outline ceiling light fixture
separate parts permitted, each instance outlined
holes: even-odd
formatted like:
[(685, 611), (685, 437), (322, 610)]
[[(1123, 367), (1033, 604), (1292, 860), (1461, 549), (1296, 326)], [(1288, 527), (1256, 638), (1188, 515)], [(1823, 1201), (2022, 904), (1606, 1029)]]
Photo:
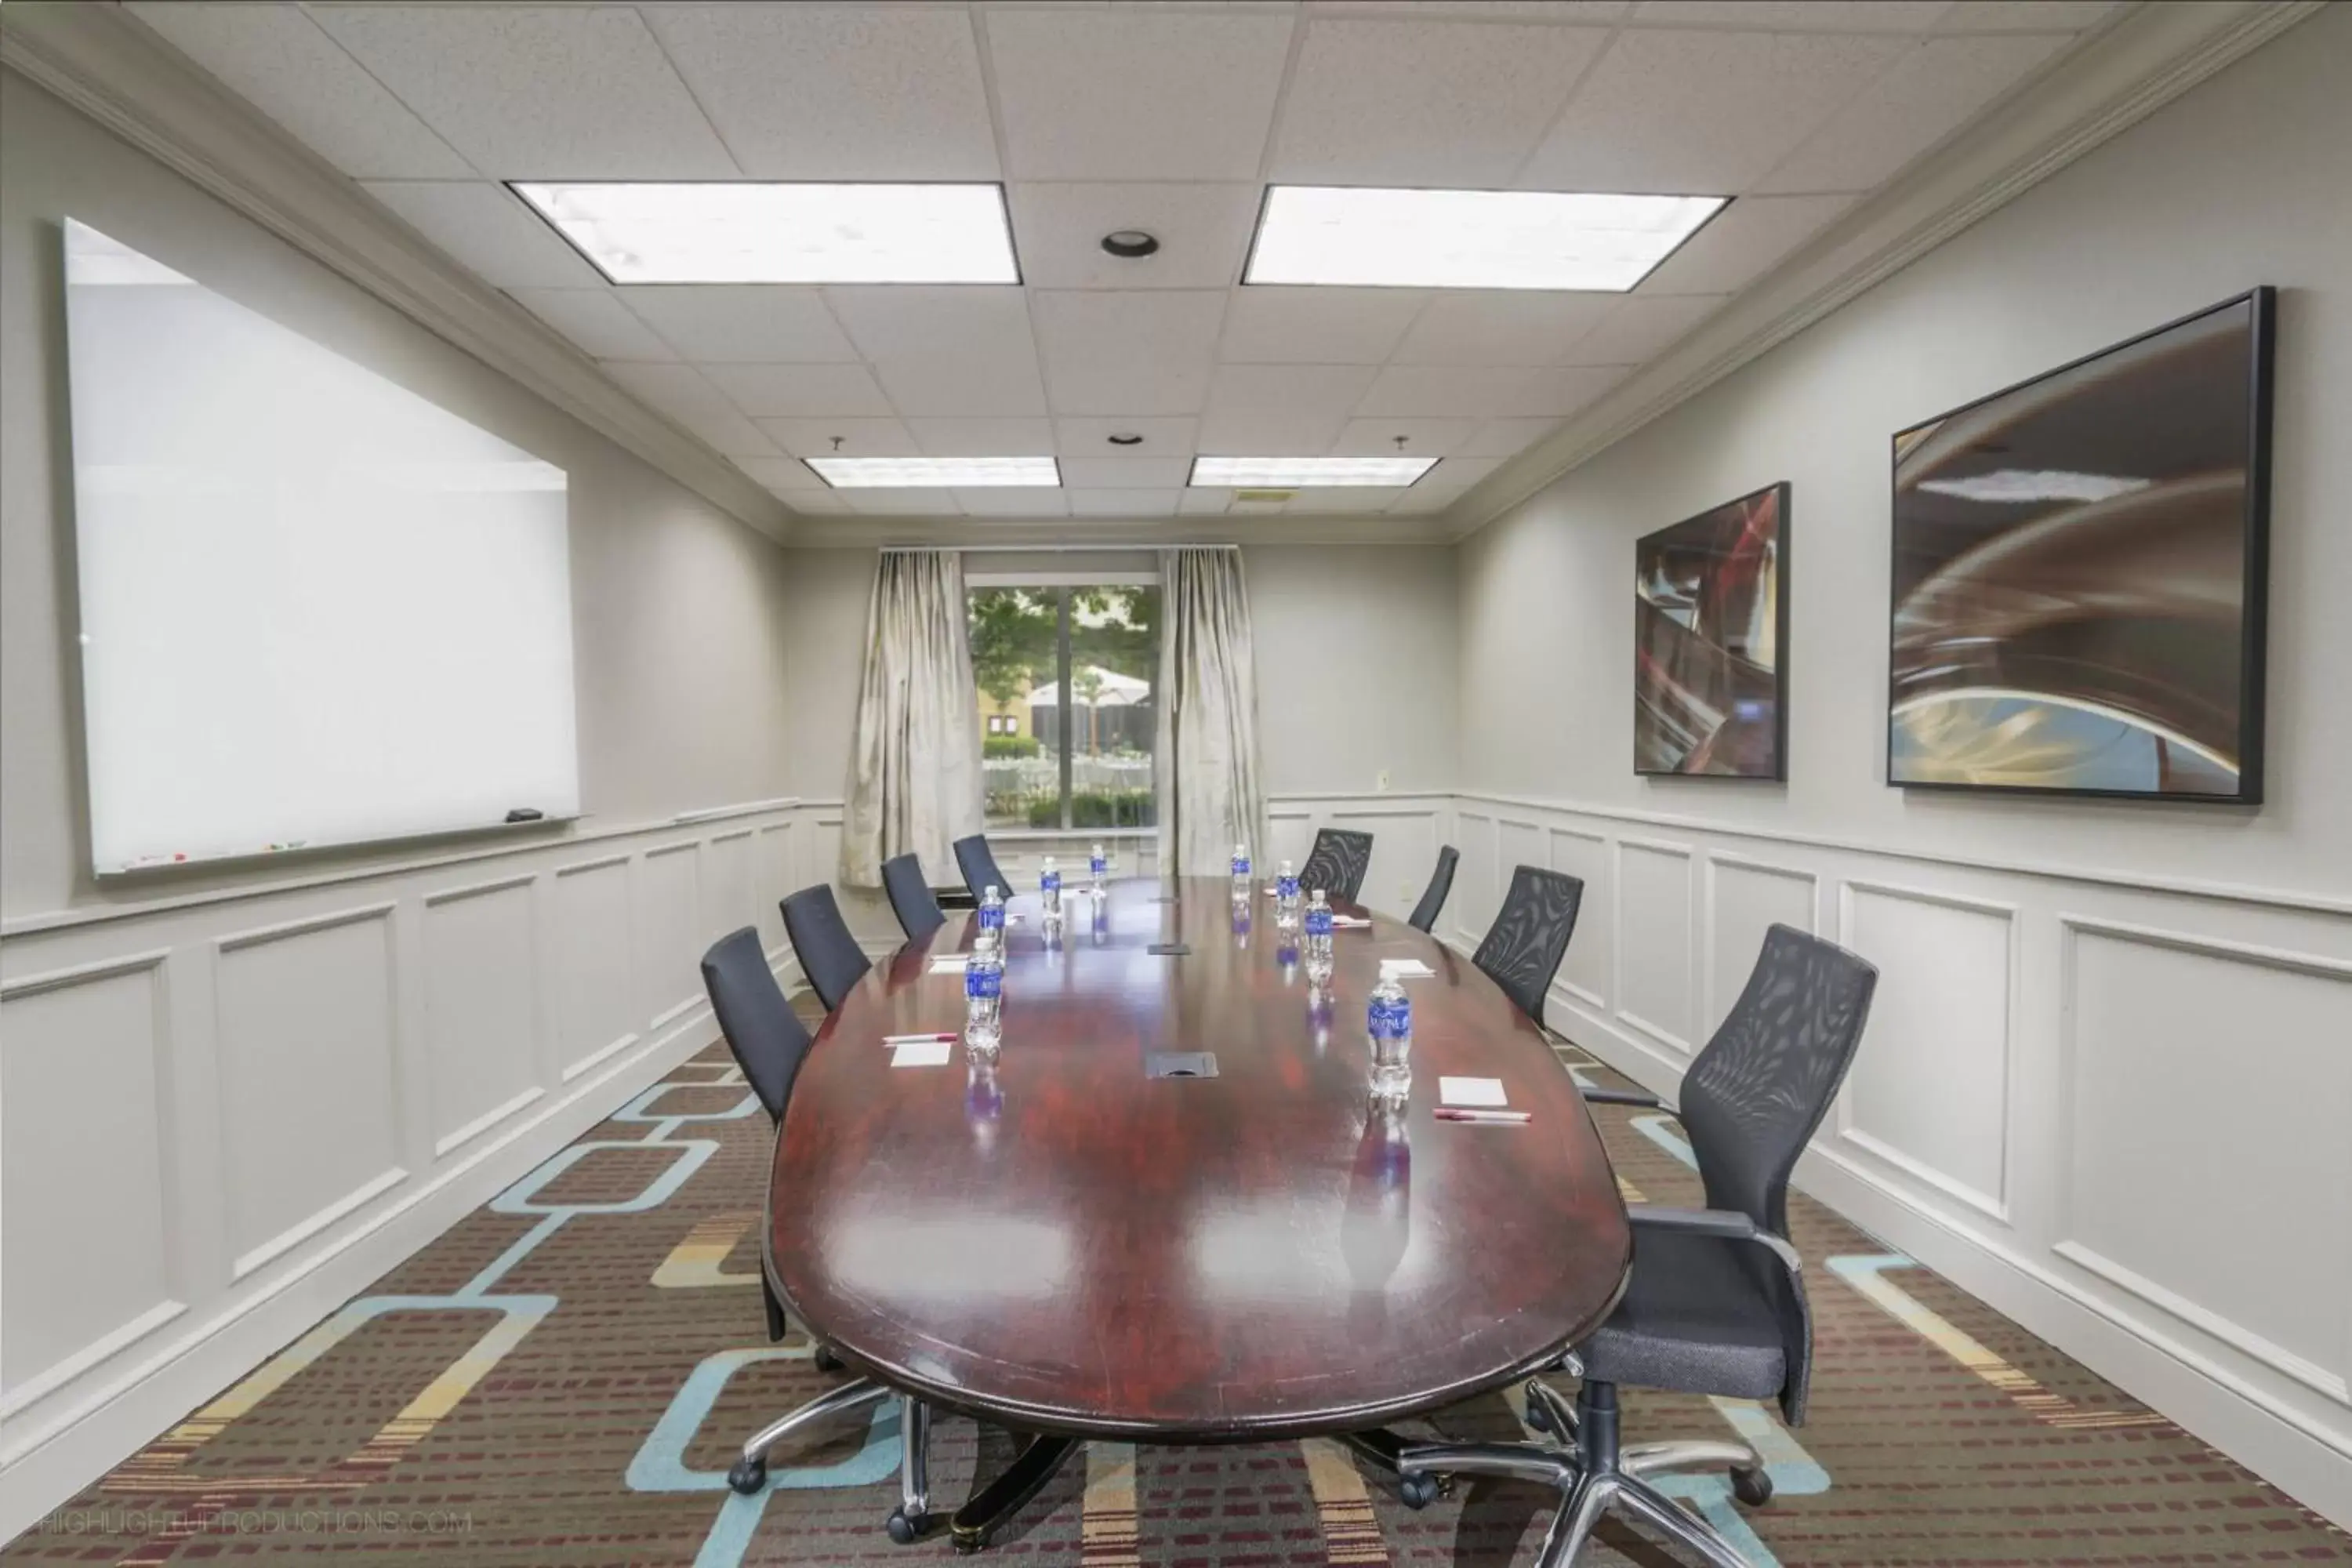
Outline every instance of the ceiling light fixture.
[(1145, 438), (1139, 434), (1131, 432), (1116, 432), (1106, 437), (1107, 443), (1119, 447), (1134, 447), (1141, 444)]
[(1136, 229), (1121, 229), (1107, 235), (1100, 240), (1101, 248), (1111, 256), (1123, 259), (1137, 259), (1154, 255), (1160, 247), (1159, 240), (1150, 233)]
[(614, 283), (1020, 283), (1002, 185), (992, 184), (516, 183), (510, 186)]
[(1192, 487), (1277, 487), (1410, 486), (1439, 461), (1432, 457), (1367, 457), (1248, 458), (1196, 456), (1188, 482)]
[(832, 488), (972, 488), (1016, 486), (1058, 488), (1061, 481), (1056, 459), (1049, 457), (931, 458), (912, 457), (808, 457), (802, 460)]
[(1389, 189), (1278, 185), (1269, 187), (1243, 279), (1244, 283), (1612, 291), (1631, 289), (1727, 203), (1721, 197), (1501, 191)]

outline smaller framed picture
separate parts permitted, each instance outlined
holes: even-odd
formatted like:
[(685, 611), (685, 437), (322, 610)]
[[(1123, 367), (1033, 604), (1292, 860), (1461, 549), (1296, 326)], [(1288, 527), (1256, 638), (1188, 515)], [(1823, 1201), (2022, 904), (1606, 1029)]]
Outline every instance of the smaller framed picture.
[(1788, 584), (1790, 485), (1782, 480), (1643, 537), (1635, 543), (1635, 763), (1636, 773), (1786, 780)]

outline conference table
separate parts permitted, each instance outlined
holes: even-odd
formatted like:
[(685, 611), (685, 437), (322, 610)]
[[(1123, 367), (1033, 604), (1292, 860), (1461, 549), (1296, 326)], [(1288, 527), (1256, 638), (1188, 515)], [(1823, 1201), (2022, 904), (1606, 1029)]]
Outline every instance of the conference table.
[[(1328, 986), (1311, 987), (1268, 897), (1236, 903), (1227, 879), (1112, 881), (1101, 896), (1065, 891), (1066, 926), (1050, 941), (1034, 894), (1010, 901), (1000, 1050), (992, 1063), (956, 1044), (942, 1066), (901, 1066), (885, 1037), (962, 1028), (963, 979), (933, 963), (971, 946), (976, 920), (964, 912), (875, 967), (826, 1021), (795, 1078), (773, 1157), (764, 1252), (771, 1284), (811, 1333), (887, 1386), (1022, 1434), (1027, 1447), (953, 1519), (957, 1547), (976, 1550), (1088, 1436), (1152, 1444), (1229, 1443), (1331, 1435), (1391, 1467), (1399, 1441), (1386, 1427), (1551, 1365), (1611, 1312), (1624, 1287), (1633, 1243), (1612, 1169), (1576, 1087), (1538, 1028), (1476, 968), (1412, 926), (1342, 903), (1370, 926), (1339, 931)], [(1371, 1103), (1365, 1010), (1383, 959), (1420, 959), (1433, 973), (1404, 982), (1412, 1003), (1412, 1091), (1401, 1110)], [(1497, 1079), (1524, 1125), (1438, 1120), (1441, 1077)]]

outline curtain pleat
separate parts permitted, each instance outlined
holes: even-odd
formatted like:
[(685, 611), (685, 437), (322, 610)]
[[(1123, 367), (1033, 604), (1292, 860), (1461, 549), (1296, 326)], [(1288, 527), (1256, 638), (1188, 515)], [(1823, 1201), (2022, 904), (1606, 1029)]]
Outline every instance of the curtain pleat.
[(1161, 876), (1226, 873), (1234, 845), (1246, 842), (1254, 858), (1263, 858), (1266, 823), (1261, 770), (1251, 621), (1241, 555), (1236, 550), (1183, 549), (1160, 552), (1162, 628), (1154, 773), (1159, 805), (1158, 868)]
[(916, 853), (934, 886), (956, 881), (953, 840), (980, 831), (982, 824), (982, 749), (961, 555), (952, 550), (881, 553), (869, 611), (868, 639), (845, 797), (839, 876), (845, 886), (877, 887), (883, 860), (906, 852)]

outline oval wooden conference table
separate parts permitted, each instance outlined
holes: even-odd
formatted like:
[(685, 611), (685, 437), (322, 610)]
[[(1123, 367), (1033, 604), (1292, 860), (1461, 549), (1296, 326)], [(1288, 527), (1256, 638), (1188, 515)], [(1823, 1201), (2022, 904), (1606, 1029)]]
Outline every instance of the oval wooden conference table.
[[(812, 1332), (887, 1384), (1032, 1436), (1020, 1458), (955, 1516), (956, 1544), (975, 1549), (1089, 1436), (1163, 1445), (1336, 1435), (1390, 1462), (1396, 1439), (1374, 1429), (1549, 1366), (1613, 1309), (1631, 1263), (1631, 1234), (1611, 1166), (1575, 1086), (1538, 1030), (1481, 972), (1412, 927), (1373, 914), (1370, 928), (1340, 930), (1328, 994), (1314, 994), (1262, 895), (1237, 912), (1226, 879), (1114, 881), (1102, 900), (1066, 892), (1067, 930), (1049, 946), (1034, 894), (1011, 901), (1000, 1057), (992, 1068), (957, 1046), (948, 1066), (896, 1068), (883, 1036), (961, 1028), (961, 974), (930, 973), (931, 958), (970, 947), (973, 917), (961, 914), (874, 969), (826, 1022), (794, 1080), (772, 1171), (766, 1254), (772, 1284)], [(1365, 1009), (1382, 958), (1411, 958), (1436, 972), (1405, 983), (1413, 1003), (1412, 1089), (1401, 1114), (1370, 1106)], [(1498, 1078), (1526, 1126), (1437, 1121), (1440, 1076)]]

